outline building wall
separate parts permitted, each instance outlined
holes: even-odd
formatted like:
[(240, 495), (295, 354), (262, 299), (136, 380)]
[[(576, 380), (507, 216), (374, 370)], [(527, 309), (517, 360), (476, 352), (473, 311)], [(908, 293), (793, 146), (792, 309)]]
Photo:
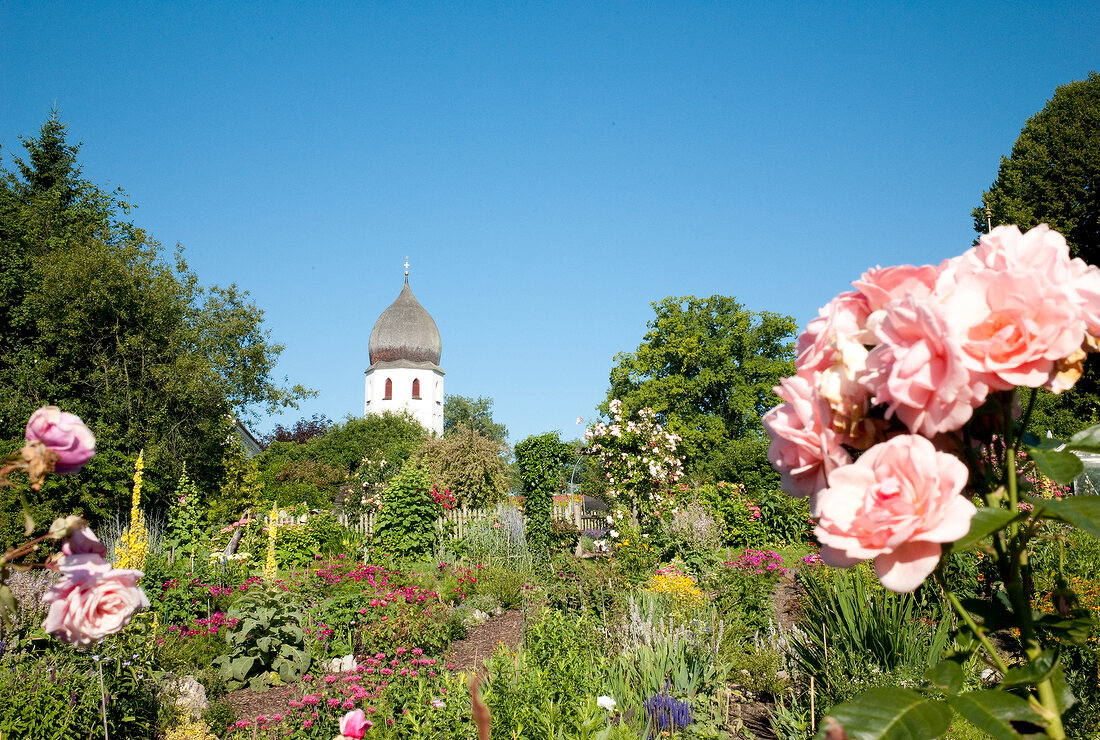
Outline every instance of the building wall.
[[(366, 373), (364, 416), (371, 413), (380, 414), (385, 411), (400, 412), (405, 409), (425, 428), (439, 435), (443, 434), (443, 373), (434, 370), (413, 368), (377, 368)], [(413, 399), (412, 394), (413, 380), (419, 380), (420, 399)], [(387, 378), (392, 381), (392, 396), (389, 400), (385, 398), (385, 386)]]

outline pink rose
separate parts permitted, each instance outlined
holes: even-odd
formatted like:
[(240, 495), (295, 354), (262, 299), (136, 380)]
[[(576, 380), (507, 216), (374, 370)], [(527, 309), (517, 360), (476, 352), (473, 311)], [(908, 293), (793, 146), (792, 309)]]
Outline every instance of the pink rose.
[(136, 585), (142, 571), (127, 569), (114, 569), (97, 553), (65, 555), (58, 564), (63, 576), (47, 593), (44, 600), (51, 605), (43, 626), (45, 631), (63, 641), (79, 645), (85, 645), (121, 630), (127, 624), (134, 610), (150, 606), (146, 594)]
[(963, 254), (956, 268), (956, 279), (984, 268), (1000, 272), (1012, 270), (1024, 270), (1037, 280), (1056, 285), (1065, 283), (1070, 278), (1071, 264), (1068, 246), (1065, 239), (1060, 233), (1050, 230), (1046, 224), (1042, 224), (1022, 234), (1016, 225), (998, 226), (989, 233), (981, 236), (978, 244)]
[(57, 406), (45, 406), (35, 411), (27, 422), (25, 433), (27, 443), (40, 442), (59, 456), (53, 472), (65, 474), (78, 472), (95, 454), (95, 442), (94, 435), (77, 415), (61, 411)]
[(90, 527), (85, 527), (74, 530), (62, 546), (62, 553), (67, 556), (85, 554), (93, 554), (106, 558), (107, 550)]
[(339, 723), (340, 733), (346, 738), (362, 739), (365, 733), (367, 720), (362, 709), (357, 709), (347, 713), (340, 719)]
[(959, 428), (971, 418), (973, 410), (984, 401), (988, 390), (984, 384), (972, 378), (958, 339), (951, 333), (938, 303), (918, 299), (911, 293), (906, 299), (892, 303), (884, 312), (876, 333), (881, 343), (872, 350), (867, 361), (867, 372), (862, 381), (872, 394), (874, 404), (886, 404), (886, 418), (897, 415), (910, 431), (930, 437)]
[(850, 291), (839, 295), (818, 311), (819, 315), (808, 324), (806, 330), (798, 337), (796, 350), (798, 375), (807, 375), (827, 369), (834, 364), (838, 337), (855, 341), (861, 344), (870, 344), (866, 322), (871, 311), (866, 298), (861, 294)]
[(961, 344), (969, 369), (994, 390), (1008, 390), (1015, 386), (1039, 387), (1050, 382), (1057, 361), (1076, 352), (1084, 341), (1085, 323), (1076, 294), (1068, 286), (1050, 284), (1023, 270), (992, 271), (986, 270), (961, 277), (944, 303), (949, 325)]
[(763, 418), (764, 427), (771, 438), (767, 458), (781, 475), (783, 490), (790, 495), (798, 497), (812, 496), (825, 486), (828, 472), (851, 462), (849, 454), (841, 447), (838, 435), (829, 427), (829, 409), (817, 395), (810, 380), (799, 376), (784, 379), (774, 392), (785, 402), (768, 411)]
[(816, 537), (821, 545), (821, 557), (827, 564), (837, 567), (849, 567), (864, 559), (873, 558), (877, 575), (884, 587), (897, 592), (913, 591), (934, 570), (942, 552), (942, 543), (953, 542), (966, 534), (977, 508), (961, 493), (967, 481), (968, 469), (953, 455), (937, 451), (928, 439), (915, 435), (901, 435), (871, 448), (854, 463), (834, 470), (828, 475), (828, 487), (818, 494)]
[(910, 295), (920, 299), (930, 296), (935, 286), (939, 271), (937, 267), (929, 265), (916, 266), (910, 265), (901, 265), (884, 268), (878, 267), (870, 269), (852, 284), (866, 299), (871, 312), (883, 309), (890, 302), (903, 299)]

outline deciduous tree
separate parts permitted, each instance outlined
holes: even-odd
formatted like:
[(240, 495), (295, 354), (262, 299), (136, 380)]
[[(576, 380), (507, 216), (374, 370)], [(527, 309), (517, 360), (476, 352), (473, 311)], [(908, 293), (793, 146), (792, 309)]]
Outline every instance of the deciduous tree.
[(697, 473), (739, 480), (749, 485), (770, 485), (776, 480), (764, 456), (767, 448), (759, 418), (779, 400), (771, 390), (783, 376), (793, 373), (793, 337), (796, 325), (791, 316), (746, 310), (735, 298), (716, 295), (708, 298), (670, 297), (652, 304), (656, 315), (648, 324), (649, 330), (635, 352), (618, 354), (611, 372), (608, 399), (600, 409), (608, 414), (610, 400), (621, 399), (623, 416), (629, 416), (648, 406), (667, 430), (679, 436), (686, 467)]

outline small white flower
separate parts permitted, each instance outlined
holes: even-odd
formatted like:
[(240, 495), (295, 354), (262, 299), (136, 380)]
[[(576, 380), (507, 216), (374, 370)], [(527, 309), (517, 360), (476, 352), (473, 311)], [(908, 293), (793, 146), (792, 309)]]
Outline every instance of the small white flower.
[(615, 538), (619, 537), (619, 533), (616, 531), (618, 530), (611, 529), (609, 532), (610, 537)]
[(616, 701), (609, 696), (601, 695), (597, 700), (597, 705), (602, 708), (608, 711), (613, 711), (616, 705)]
[(614, 522), (613, 516), (609, 515), (606, 518), (607, 523), (609, 523), (610, 524)]

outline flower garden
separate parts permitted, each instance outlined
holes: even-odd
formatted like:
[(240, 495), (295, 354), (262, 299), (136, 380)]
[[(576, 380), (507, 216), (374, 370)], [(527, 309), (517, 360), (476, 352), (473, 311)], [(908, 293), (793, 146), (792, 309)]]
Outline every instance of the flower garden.
[[(134, 461), (131, 510), (126, 527), (101, 539), (81, 516), (61, 517), (45, 528), (27, 513), (27, 542), (5, 552), (0, 587), (0, 738), (647, 738), (956, 738), (1095, 737), (1100, 698), (1095, 622), (1100, 605), (1100, 499), (1072, 493), (1082, 453), (1100, 451), (1100, 432), (1091, 427), (1066, 440), (1036, 437), (1027, 430), (1037, 387), (1066, 392), (1081, 375), (1081, 360), (1100, 335), (1100, 270), (1069, 258), (1063, 238), (1048, 230), (1001, 227), (944, 265), (872, 270), (825, 308), (799, 339), (797, 373), (777, 388), (781, 403), (763, 417), (785, 492), (687, 476), (675, 436), (645, 407), (630, 414), (614, 399), (606, 420), (591, 424), (583, 442), (607, 507), (601, 526), (582, 530), (551, 515), (573, 450), (550, 434), (516, 445), (518, 491), (457, 532), (438, 522), (457, 500), (417, 461), (369, 486), (376, 515), (369, 535), (343, 526), (327, 511), (295, 511), (268, 500), (257, 514), (212, 524), (202, 516), (185, 473), (163, 522), (144, 511), (142, 455)], [(76, 474), (95, 454), (94, 433), (72, 414), (44, 406), (27, 421), (26, 445), (6, 459), (0, 476), (33, 498), (49, 476)], [(490, 646), (473, 661), (454, 658), (471, 639)]]

